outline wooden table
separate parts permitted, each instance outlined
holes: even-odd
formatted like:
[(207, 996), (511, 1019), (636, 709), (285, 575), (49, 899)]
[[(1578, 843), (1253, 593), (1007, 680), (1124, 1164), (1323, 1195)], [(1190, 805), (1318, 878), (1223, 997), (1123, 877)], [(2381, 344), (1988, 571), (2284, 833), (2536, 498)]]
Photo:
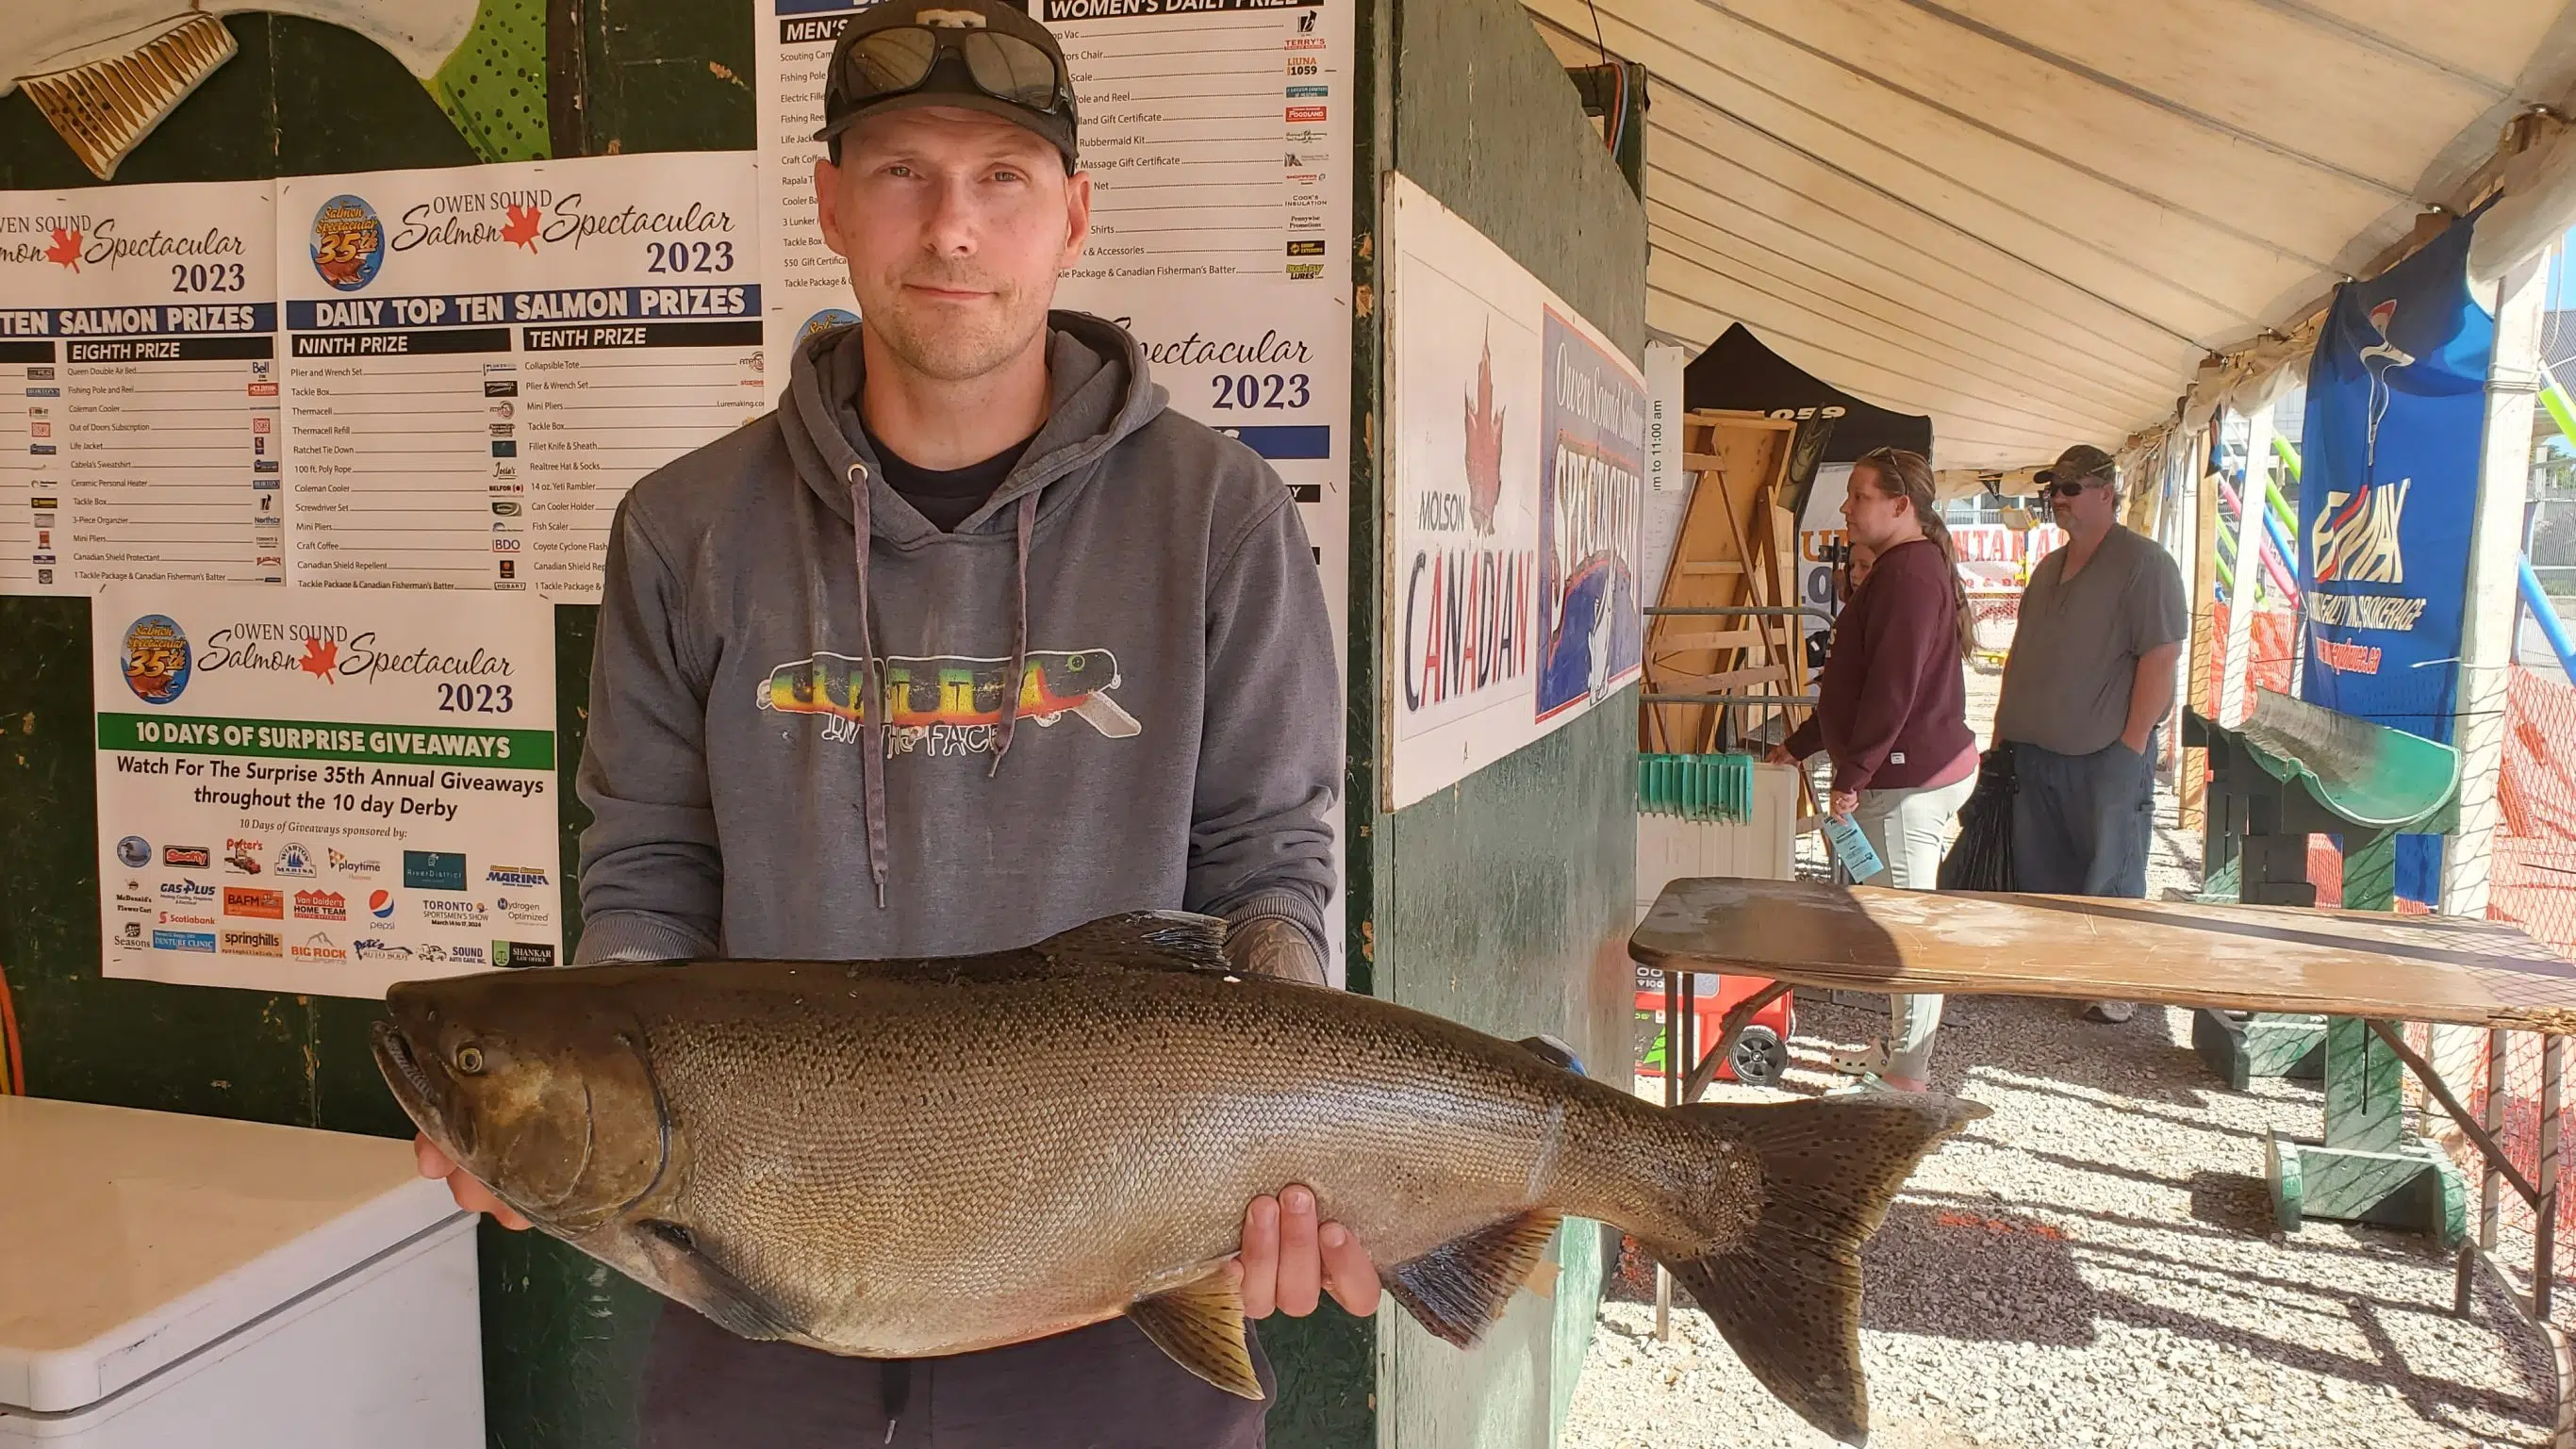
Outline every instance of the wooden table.
[[(2224, 1010), (2319, 1013), (2351, 1020), (2350, 1041), (2368, 1046), (2365, 1028), (2411, 1070), (2481, 1152), (2485, 1165), (2478, 1238), (2461, 1246), (2454, 1311), (2467, 1315), (2475, 1266), (2495, 1249), (2500, 1184), (2529, 1202), (2537, 1218), (2532, 1302), (2515, 1305), (2549, 1339), (2559, 1375), (2552, 1445), (2576, 1449), (2576, 1364), (2565, 1336), (2549, 1326), (2565, 1038), (2576, 1033), (2576, 968), (2508, 924), (2373, 912), (2016, 894), (1917, 892), (1794, 881), (1723, 878), (1673, 880), (1630, 939), (1633, 959), (1674, 976), (1712, 972), (1770, 977), (1778, 984), (1729, 1010), (1715, 1044), (1679, 1087), (1682, 1100), (1695, 1100), (1752, 1015), (1792, 986), (1899, 992), (2123, 999)], [(2393, 1024), (2408, 1020), (2488, 1028), (2491, 1071), (2500, 1075), (2507, 1029), (2544, 1035), (2541, 1158), (2536, 1182), (2520, 1174), (2497, 1143), (2504, 1095), (2490, 1092), (2484, 1123), (2472, 1116)], [(1674, 1014), (1668, 1012), (1666, 1061), (1689, 1061)]]
[(2576, 968), (2508, 924), (2371, 912), (2034, 895), (1907, 891), (1806, 882), (1725, 878), (1674, 880), (1630, 939), (1634, 960), (1650, 967), (1773, 977), (1799, 985), (1872, 991), (2126, 999), (2218, 1009), (2322, 1013), (2576, 1034)]

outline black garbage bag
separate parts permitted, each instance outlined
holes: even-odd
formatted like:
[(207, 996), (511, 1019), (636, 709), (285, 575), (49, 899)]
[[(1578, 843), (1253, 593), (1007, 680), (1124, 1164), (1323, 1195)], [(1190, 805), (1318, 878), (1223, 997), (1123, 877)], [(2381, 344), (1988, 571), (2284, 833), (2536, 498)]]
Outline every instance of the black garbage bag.
[(2000, 744), (1982, 756), (1977, 782), (1959, 811), (1960, 833), (1938, 870), (1937, 884), (1943, 890), (2010, 891), (2016, 889), (2013, 859), (2013, 798), (2016, 788), (2011, 745)]

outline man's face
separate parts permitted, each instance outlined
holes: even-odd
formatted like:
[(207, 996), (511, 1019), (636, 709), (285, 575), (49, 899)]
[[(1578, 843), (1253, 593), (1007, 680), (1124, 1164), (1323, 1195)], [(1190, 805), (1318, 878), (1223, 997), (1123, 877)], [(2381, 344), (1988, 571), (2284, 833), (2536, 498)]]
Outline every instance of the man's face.
[(1056, 148), (1034, 133), (1001, 117), (963, 108), (923, 107), (869, 117), (844, 134), (841, 162), (816, 162), (818, 220), (829, 246), (848, 262), (851, 282), (867, 325), (904, 364), (933, 379), (961, 381), (983, 376), (1019, 356), (1042, 333), (1059, 272), (1077, 258), (1087, 234), (1091, 183), (1086, 173), (1068, 177)]
[(2114, 479), (2097, 475), (2082, 480), (2082, 490), (2071, 498), (2060, 487), (2051, 492), (2050, 499), (2056, 521), (2070, 532), (2088, 535), (2106, 530), (2116, 520), (2117, 502)]

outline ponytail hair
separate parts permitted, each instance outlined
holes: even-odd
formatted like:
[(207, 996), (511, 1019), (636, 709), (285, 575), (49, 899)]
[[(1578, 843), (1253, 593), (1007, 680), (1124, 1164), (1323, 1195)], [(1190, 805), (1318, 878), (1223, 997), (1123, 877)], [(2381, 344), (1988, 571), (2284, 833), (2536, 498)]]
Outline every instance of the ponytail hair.
[(1922, 453), (1881, 446), (1862, 456), (1853, 467), (1870, 469), (1880, 495), (1906, 498), (1925, 536), (1939, 547), (1952, 586), (1956, 637), (1963, 662), (1972, 659), (1977, 649), (1972, 609), (1959, 573), (1954, 543), (1938, 510), (1933, 472)]

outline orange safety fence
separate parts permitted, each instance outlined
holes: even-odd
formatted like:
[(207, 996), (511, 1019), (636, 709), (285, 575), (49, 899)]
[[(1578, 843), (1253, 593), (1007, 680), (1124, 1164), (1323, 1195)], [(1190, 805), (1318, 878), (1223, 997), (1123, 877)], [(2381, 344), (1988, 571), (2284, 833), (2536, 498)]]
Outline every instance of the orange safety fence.
[[(2249, 699), (2252, 689), (2261, 688), (2287, 694), (2291, 692), (2296, 646), (2296, 615), (2288, 610), (2258, 609), (2251, 624), (2246, 679)], [(2212, 604), (2211, 643), (2200, 677), (2195, 681), (2194, 698), (2214, 710), (2224, 669), (2226, 647), (2230, 637), (2229, 606), (2224, 602)]]
[[(2576, 956), (2576, 688), (2553, 672), (2547, 675), (2516, 665), (2509, 672), (2503, 757), (2496, 788), (2500, 817), (2491, 857), (2488, 917), (2512, 923), (2562, 956)], [(2502, 1141), (2520, 1169), (2537, 1180), (2542, 1042), (2534, 1033), (2512, 1033), (2507, 1060)], [(2483, 1113), (2491, 1089), (2482, 1052), (2473, 1075), (2470, 1110)], [(2576, 1227), (2576, 1192), (2561, 1190), (2558, 1218), (2561, 1229)], [(2507, 1217), (2529, 1221), (2518, 1199), (2506, 1193)], [(2560, 1178), (2566, 1184), (2572, 1175), (2562, 1159)]]

